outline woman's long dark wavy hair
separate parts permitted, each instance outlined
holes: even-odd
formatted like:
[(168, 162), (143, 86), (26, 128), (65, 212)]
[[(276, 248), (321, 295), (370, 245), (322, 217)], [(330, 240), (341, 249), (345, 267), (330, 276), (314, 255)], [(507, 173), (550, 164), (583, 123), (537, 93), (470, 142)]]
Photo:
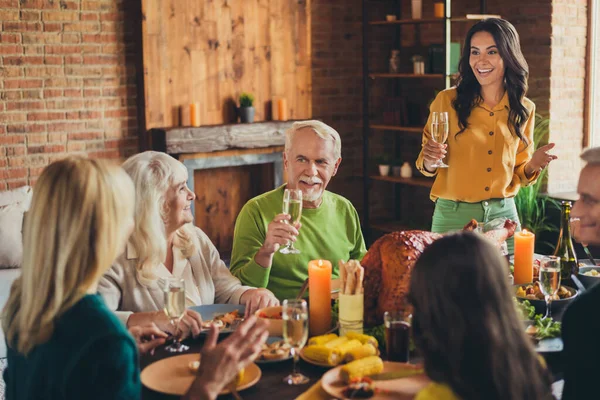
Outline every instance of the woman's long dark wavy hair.
[(437, 240), (426, 249), (418, 260), (412, 272), (409, 298), (414, 308), (413, 317), (413, 334), (416, 345), (424, 358), (425, 371), (432, 381), (448, 385), (458, 397), (464, 400), (527, 400), (553, 399), (551, 391), (551, 380), (539, 361), (530, 340), (524, 332), (524, 326), (517, 313), (508, 281), (508, 269), (505, 261), (492, 243), (474, 233), (456, 233)]
[(453, 106), (458, 114), (460, 134), (468, 127), (468, 119), (473, 108), (482, 101), (480, 91), (481, 87), (476, 78), (469, 63), (471, 48), (471, 41), (474, 34), (484, 31), (492, 35), (505, 66), (505, 88), (507, 92), (510, 106), (508, 122), (514, 134), (525, 143), (529, 144), (523, 133), (523, 128), (529, 116), (529, 112), (524, 106), (522, 101), (528, 89), (529, 68), (521, 50), (519, 36), (513, 25), (505, 20), (497, 18), (489, 18), (480, 21), (471, 27), (467, 34), (458, 68), (459, 74), (457, 85), (457, 96), (453, 102)]

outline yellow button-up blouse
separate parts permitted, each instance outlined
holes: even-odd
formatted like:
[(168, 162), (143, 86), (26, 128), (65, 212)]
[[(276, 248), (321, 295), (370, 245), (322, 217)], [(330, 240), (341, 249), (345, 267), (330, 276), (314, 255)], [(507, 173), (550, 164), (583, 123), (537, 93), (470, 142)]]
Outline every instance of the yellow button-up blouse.
[[(483, 104), (474, 107), (468, 121), (468, 127), (459, 135), (458, 116), (451, 103), (456, 98), (456, 87), (441, 91), (430, 106), (430, 111), (448, 111), (449, 129), (447, 154), (444, 160), (449, 168), (438, 168), (433, 174), (425, 170), (423, 164), (423, 151), (419, 154), (416, 164), (417, 169), (426, 176), (435, 178), (430, 197), (434, 202), (439, 198), (450, 200), (473, 203), (496, 198), (514, 197), (521, 186), (527, 186), (535, 181), (539, 174), (535, 173), (531, 178), (527, 178), (524, 171), (525, 164), (530, 160), (534, 151), (533, 137), (534, 133), (535, 104), (525, 97), (523, 102), (530, 114), (524, 126), (523, 134), (528, 140), (527, 145), (511, 132), (508, 125), (509, 101), (506, 92), (498, 104), (492, 110)], [(424, 129), (422, 141), (424, 146), (431, 138), (430, 128), (431, 114)]]

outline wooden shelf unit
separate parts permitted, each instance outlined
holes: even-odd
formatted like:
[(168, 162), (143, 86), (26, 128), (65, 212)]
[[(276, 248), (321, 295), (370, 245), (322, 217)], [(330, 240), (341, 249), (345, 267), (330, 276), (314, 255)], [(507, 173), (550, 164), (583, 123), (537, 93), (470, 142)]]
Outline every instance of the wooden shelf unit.
[[(363, 43), (363, 125), (363, 173), (364, 195), (363, 218), (365, 230), (365, 237), (368, 242), (374, 238), (370, 236), (371, 231), (388, 232), (405, 229), (414, 229), (409, 222), (411, 215), (405, 210), (401, 200), (409, 196), (416, 196), (409, 200), (413, 202), (430, 201), (413, 187), (431, 188), (435, 179), (421, 177), (414, 165), (414, 160), (402, 160), (410, 163), (416, 176), (408, 179), (395, 176), (386, 176), (370, 175), (374, 155), (369, 152), (369, 141), (379, 132), (390, 133), (398, 133), (385, 147), (385, 155), (397, 158), (406, 146), (414, 146), (417, 153), (420, 149), (414, 143), (408, 143), (408, 139), (422, 134), (423, 126), (401, 126), (381, 123), (383, 110), (372, 110), (370, 106), (372, 94), (371, 85), (390, 85), (393, 93), (390, 97), (408, 97), (408, 93), (403, 93), (402, 88), (429, 84), (436, 85), (439, 79), (439, 89), (450, 88), (453, 76), (450, 72), (451, 30), (452, 23), (475, 22), (484, 18), (500, 16), (486, 14), (486, 0), (480, 0), (480, 14), (469, 14), (456, 17), (451, 16), (451, 0), (445, 0), (445, 17), (417, 19), (403, 18), (402, 11), (407, 9), (408, 0), (395, 0), (394, 5), (398, 19), (393, 21), (381, 20), (369, 20), (369, 4), (375, 0), (363, 0), (363, 19), (362, 23)], [(371, 30), (377, 27), (395, 28), (395, 34), (390, 36), (390, 44), (393, 40), (393, 49), (402, 49), (402, 38), (406, 32), (418, 31), (422, 24), (433, 24), (431, 28), (440, 29), (440, 42), (443, 41), (444, 53), (444, 72), (432, 74), (390, 73), (370, 70)], [(370, 221), (370, 186), (376, 181), (392, 183), (388, 192), (393, 209), (388, 221)], [(412, 124), (418, 121), (414, 118), (407, 118), (405, 113), (399, 121)], [(420, 34), (415, 34), (415, 38), (419, 38)]]
[(373, 79), (377, 78), (396, 79), (400, 78), (405, 79), (441, 79), (445, 78), (445, 74), (432, 74), (428, 73), (422, 74), (397, 73), (372, 73), (368, 76)]
[(405, 185), (422, 187), (431, 188), (433, 184), (434, 180), (429, 178), (414, 177), (410, 178), (404, 178), (395, 176), (391, 176), (371, 175), (369, 178), (372, 180), (382, 181)]

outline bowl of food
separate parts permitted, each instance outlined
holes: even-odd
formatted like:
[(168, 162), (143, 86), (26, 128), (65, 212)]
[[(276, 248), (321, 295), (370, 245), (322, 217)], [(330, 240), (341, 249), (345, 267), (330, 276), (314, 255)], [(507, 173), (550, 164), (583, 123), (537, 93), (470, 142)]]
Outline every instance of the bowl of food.
[(282, 306), (276, 306), (272, 307), (267, 307), (256, 311), (255, 315), (260, 319), (266, 320), (269, 324), (268, 333), (269, 331), (269, 336), (275, 336), (282, 337), (283, 335)]
[(581, 282), (585, 288), (590, 288), (600, 281), (600, 266), (580, 266), (579, 271), (578, 277)]
[[(535, 309), (536, 314), (545, 314), (546, 310), (546, 305), (544, 295), (541, 290), (538, 282), (533, 283), (514, 285), (515, 291), (515, 295), (518, 300), (528, 300)], [(552, 314), (558, 314), (571, 302), (576, 298), (579, 293), (577, 289), (567, 286), (560, 285), (558, 292), (553, 297), (551, 307)]]

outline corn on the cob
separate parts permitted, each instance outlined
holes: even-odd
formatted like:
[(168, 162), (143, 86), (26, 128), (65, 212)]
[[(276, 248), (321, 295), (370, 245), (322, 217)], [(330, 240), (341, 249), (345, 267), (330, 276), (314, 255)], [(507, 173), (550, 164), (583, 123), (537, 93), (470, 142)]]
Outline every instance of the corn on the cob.
[(330, 348), (323, 345), (311, 345), (313, 346), (308, 346), (303, 349), (303, 355), (307, 358), (311, 360), (316, 362), (323, 363), (333, 366), (337, 365), (342, 361), (343, 357), (339, 350), (335, 348)]
[(235, 378), (230, 382), (230, 386), (234, 381), (236, 387), (240, 385), (242, 382), (244, 378), (245, 370), (243, 367), (237, 374)]
[(335, 339), (324, 344), (326, 347), (335, 348), (348, 341), (348, 338), (344, 336), (343, 336)]
[(354, 339), (359, 340), (362, 344), (366, 344), (368, 343), (372, 344), (375, 348), (378, 348), (378, 342), (376, 338), (372, 336), (364, 334), (362, 334), (354, 332), (349, 332), (345, 335), (350, 340)]
[(357, 340), (349, 340), (333, 348), (338, 349), (342, 356), (344, 356), (349, 351), (358, 348), (359, 348), (363, 345)]
[(322, 335), (313, 337), (309, 339), (308, 344), (309, 346), (314, 345), (322, 345), (326, 344), (326, 343), (338, 338), (338, 334), (332, 333), (330, 334)]
[(370, 356), (359, 360), (353, 361), (347, 364), (342, 367), (340, 372), (341, 376), (345, 383), (349, 383), (353, 379), (380, 373), (382, 372), (384, 367), (383, 362), (378, 356)]
[(370, 343), (366, 343), (357, 348), (352, 349), (348, 351), (344, 354), (345, 360), (347, 362), (349, 362), (360, 359), (370, 356), (374, 356), (377, 355), (377, 349)]

